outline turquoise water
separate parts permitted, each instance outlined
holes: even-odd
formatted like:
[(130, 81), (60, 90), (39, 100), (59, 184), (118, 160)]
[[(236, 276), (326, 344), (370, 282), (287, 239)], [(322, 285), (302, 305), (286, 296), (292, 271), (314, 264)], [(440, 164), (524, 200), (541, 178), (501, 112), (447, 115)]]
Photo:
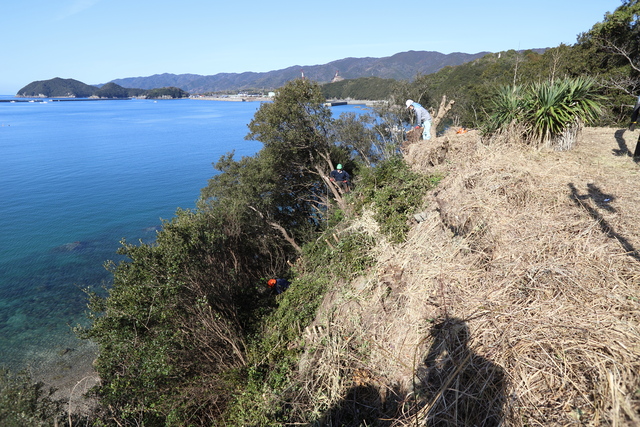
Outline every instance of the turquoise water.
[(86, 299), (82, 289), (90, 286), (98, 290), (109, 284), (110, 276), (103, 266), (106, 260), (117, 260), (116, 250), (122, 237), (133, 243), (140, 239), (152, 241), (162, 218), (171, 219), (177, 207), (194, 208), (200, 189), (214, 173), (212, 165), (224, 153), (235, 149), (237, 156), (254, 154), (262, 146), (257, 142), (243, 140), (248, 131), (247, 126), (260, 104), (256, 102), (224, 102), (189, 100), (128, 100), (117, 101), (22, 103), (0, 103), (0, 277), (0, 364), (16, 369), (46, 363), (70, 348), (75, 349), (80, 343), (71, 331), (71, 327), (85, 322)]
[[(122, 238), (132, 242), (153, 240), (162, 218), (170, 219), (177, 208), (193, 208), (201, 190), (215, 171), (211, 164), (227, 152), (235, 150), (236, 156), (252, 155), (261, 148), (260, 142), (243, 140), (248, 131), (247, 125), (260, 105), (256, 102), (225, 102), (194, 100), (124, 100), (116, 101), (34, 102), (0, 103), (0, 364), (16, 369), (52, 364), (60, 355), (87, 345), (76, 338), (70, 328), (85, 323), (86, 298), (82, 289), (89, 287), (97, 291), (110, 284), (111, 277), (102, 265), (106, 260), (119, 260), (115, 253)], [(333, 108), (334, 115), (347, 111), (361, 111), (359, 106), (342, 106)]]

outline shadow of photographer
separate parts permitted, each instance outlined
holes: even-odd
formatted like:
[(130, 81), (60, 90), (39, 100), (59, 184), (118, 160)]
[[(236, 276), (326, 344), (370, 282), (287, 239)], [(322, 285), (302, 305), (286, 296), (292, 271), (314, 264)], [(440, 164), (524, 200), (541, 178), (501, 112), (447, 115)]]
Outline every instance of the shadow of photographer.
[(310, 425), (317, 426), (365, 426), (392, 427), (397, 416), (403, 394), (396, 388), (390, 388), (370, 383), (362, 383), (350, 387), (339, 403), (334, 406), (319, 420)]
[(502, 424), (506, 390), (504, 369), (497, 364), (473, 352), (469, 347), (469, 328), (463, 320), (456, 318), (448, 318), (432, 327), (431, 332), (433, 342), (421, 368), (417, 372), (419, 383), (416, 391), (425, 397), (428, 403), (421, 408), (417, 416), (426, 421), (427, 426), (498, 426)]
[(469, 328), (463, 320), (455, 318), (447, 318), (432, 327), (430, 332), (432, 343), (426, 357), (416, 371), (416, 378), (413, 392), (367, 380), (359, 381), (354, 377), (355, 385), (348, 389), (342, 399), (325, 413), (322, 418), (310, 424), (316, 426), (376, 426), (388, 427), (404, 425), (409, 421), (432, 427), (457, 426), (478, 426), (489, 427), (502, 425), (506, 392), (505, 375), (503, 368), (490, 360), (475, 353), (469, 347)]

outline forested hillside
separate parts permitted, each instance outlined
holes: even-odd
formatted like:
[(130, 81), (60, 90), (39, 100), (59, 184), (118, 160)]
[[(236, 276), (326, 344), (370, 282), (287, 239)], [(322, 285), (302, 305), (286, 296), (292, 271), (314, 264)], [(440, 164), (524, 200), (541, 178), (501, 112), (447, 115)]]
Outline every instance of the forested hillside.
[[(640, 230), (637, 226), (639, 158), (632, 155), (640, 131), (627, 129), (640, 87), (640, 2), (628, 1), (582, 36), (575, 46), (559, 46), (543, 53), (513, 51), (488, 55), (474, 62), (394, 84), (386, 102), (364, 113), (332, 117), (321, 86), (308, 79), (292, 79), (278, 90), (273, 102), (262, 103), (250, 124), (248, 138), (264, 143), (257, 155), (238, 159), (231, 153), (220, 158), (195, 210), (181, 211), (163, 225), (154, 244), (124, 242), (120, 251), (129, 261), (109, 266), (115, 279), (106, 298), (90, 293), (90, 326), (78, 332), (100, 346), (95, 366), (102, 382), (94, 391), (96, 411), (73, 415), (73, 424), (169, 426), (197, 425), (430, 426), (634, 425), (640, 423)], [(10, 420), (63, 418), (51, 401), (25, 386), (24, 398), (5, 412)], [(414, 138), (412, 115), (404, 103), (408, 97), (430, 108), (435, 125), (429, 142)], [(338, 163), (354, 178), (347, 192), (329, 179)], [(287, 278), (290, 287), (279, 295), (266, 285), (269, 278)]]
[(488, 52), (482, 52), (474, 54), (462, 53), (443, 54), (438, 52), (411, 51), (396, 54), (389, 57), (377, 58), (346, 58), (319, 65), (295, 65), (284, 69), (265, 72), (223, 73), (207, 76), (188, 74), (175, 75), (166, 73), (145, 77), (136, 77), (117, 79), (112, 81), (124, 87), (138, 87), (148, 89), (165, 86), (175, 86), (191, 93), (249, 90), (268, 91), (280, 87), (289, 81), (300, 77), (303, 71), (307, 78), (322, 83), (331, 82), (337, 71), (344, 79), (353, 79), (363, 77), (376, 77), (384, 79), (409, 80), (420, 74), (428, 74), (433, 73), (446, 66), (456, 66), (483, 56)]
[(88, 97), (94, 94), (98, 89), (97, 87), (88, 85), (79, 81), (72, 79), (53, 78), (45, 81), (36, 81), (27, 85), (18, 91), (17, 96), (32, 97)]
[(122, 99), (133, 97), (148, 98), (169, 98), (173, 99), (180, 98), (185, 98), (189, 96), (186, 92), (178, 88), (172, 87), (165, 87), (149, 90), (130, 88), (125, 88), (114, 83), (109, 83), (99, 88), (95, 86), (91, 86), (73, 79), (54, 78), (49, 80), (32, 82), (23, 88), (19, 90), (16, 96), (21, 97), (52, 98), (102, 98), (109, 99), (111, 98)]

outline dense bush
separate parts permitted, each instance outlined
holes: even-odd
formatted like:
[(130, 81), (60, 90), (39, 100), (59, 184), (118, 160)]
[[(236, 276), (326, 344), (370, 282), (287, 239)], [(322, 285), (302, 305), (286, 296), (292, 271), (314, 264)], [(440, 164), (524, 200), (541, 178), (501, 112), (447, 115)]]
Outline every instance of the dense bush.
[[(281, 344), (290, 342), (311, 319), (332, 275), (303, 278), (279, 299), (279, 309), (264, 285), (264, 277), (296, 276), (287, 269), (298, 256), (314, 249), (302, 249), (326, 228), (325, 215), (335, 212), (322, 180), (329, 172), (334, 155), (346, 164), (356, 164), (369, 150), (364, 142), (352, 153), (335, 143), (330, 113), (324, 105), (317, 85), (300, 79), (283, 88), (272, 103), (263, 104), (250, 124), (249, 138), (260, 139), (266, 145), (257, 155), (236, 161), (231, 154), (223, 156), (215, 166), (221, 173), (211, 178), (195, 211), (179, 211), (172, 220), (164, 223), (153, 244), (123, 242), (119, 253), (128, 259), (117, 265), (109, 264), (114, 280), (106, 298), (91, 293), (91, 326), (81, 334), (99, 345), (99, 355), (96, 365), (102, 383), (96, 390), (104, 410), (120, 424), (183, 425), (186, 420), (195, 425), (211, 425), (225, 413), (232, 396), (245, 389), (244, 382), (267, 369), (269, 383), (277, 385), (284, 381), (295, 351)], [(344, 276), (366, 268), (371, 262), (362, 249), (367, 243), (366, 236), (346, 233), (341, 241), (320, 257), (324, 266), (333, 264), (344, 266)]]
[(375, 212), (374, 217), (379, 224), (383, 233), (387, 235), (390, 241), (397, 243), (403, 242), (406, 238), (406, 234), (409, 229), (409, 222), (411, 215), (419, 212), (426, 192), (434, 187), (441, 178), (437, 176), (427, 176), (413, 172), (400, 156), (381, 163), (377, 167), (365, 170), (360, 178), (358, 188), (360, 208), (372, 204)]
[(112, 410), (114, 419), (148, 425), (183, 425), (181, 420), (192, 419), (198, 425), (210, 423), (221, 413), (228, 395), (228, 388), (223, 373), (244, 363), (244, 342), (235, 300), (243, 294), (237, 291), (254, 278), (250, 269), (237, 269), (237, 261), (259, 269), (252, 261), (258, 251), (254, 240), (242, 240), (225, 228), (225, 218), (208, 213), (181, 212), (159, 232), (155, 244), (130, 245), (124, 242), (120, 252), (130, 260), (110, 267), (115, 279), (106, 300), (93, 295), (91, 303), (93, 326), (83, 334), (98, 344), (101, 350), (95, 366), (103, 382), (98, 391), (102, 404)]
[(52, 426), (57, 425), (57, 421), (62, 415), (62, 403), (52, 399), (53, 389), (45, 390), (43, 384), (34, 382), (26, 372), (12, 374), (6, 369), (0, 367), (0, 424), (4, 427), (29, 427)]

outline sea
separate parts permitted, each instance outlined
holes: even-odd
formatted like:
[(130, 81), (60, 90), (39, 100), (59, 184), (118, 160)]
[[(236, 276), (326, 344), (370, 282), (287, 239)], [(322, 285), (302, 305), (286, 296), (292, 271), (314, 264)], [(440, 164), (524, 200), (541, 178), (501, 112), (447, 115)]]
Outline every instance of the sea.
[[(73, 355), (93, 354), (95, 346), (77, 337), (73, 328), (87, 325), (87, 289), (106, 296), (112, 279), (104, 264), (123, 260), (116, 253), (121, 241), (151, 243), (164, 220), (171, 220), (178, 208), (194, 209), (201, 190), (216, 172), (212, 165), (224, 154), (234, 152), (235, 158), (253, 155), (263, 147), (259, 141), (245, 140), (249, 123), (262, 102), (232, 102), (191, 99), (173, 100), (142, 100), (58, 101), (49, 99), (27, 100), (0, 95), (0, 365), (13, 371), (28, 370), (32, 373), (71, 370), (59, 363), (73, 364)], [(361, 111), (362, 105), (332, 106), (334, 117), (342, 112)]]

